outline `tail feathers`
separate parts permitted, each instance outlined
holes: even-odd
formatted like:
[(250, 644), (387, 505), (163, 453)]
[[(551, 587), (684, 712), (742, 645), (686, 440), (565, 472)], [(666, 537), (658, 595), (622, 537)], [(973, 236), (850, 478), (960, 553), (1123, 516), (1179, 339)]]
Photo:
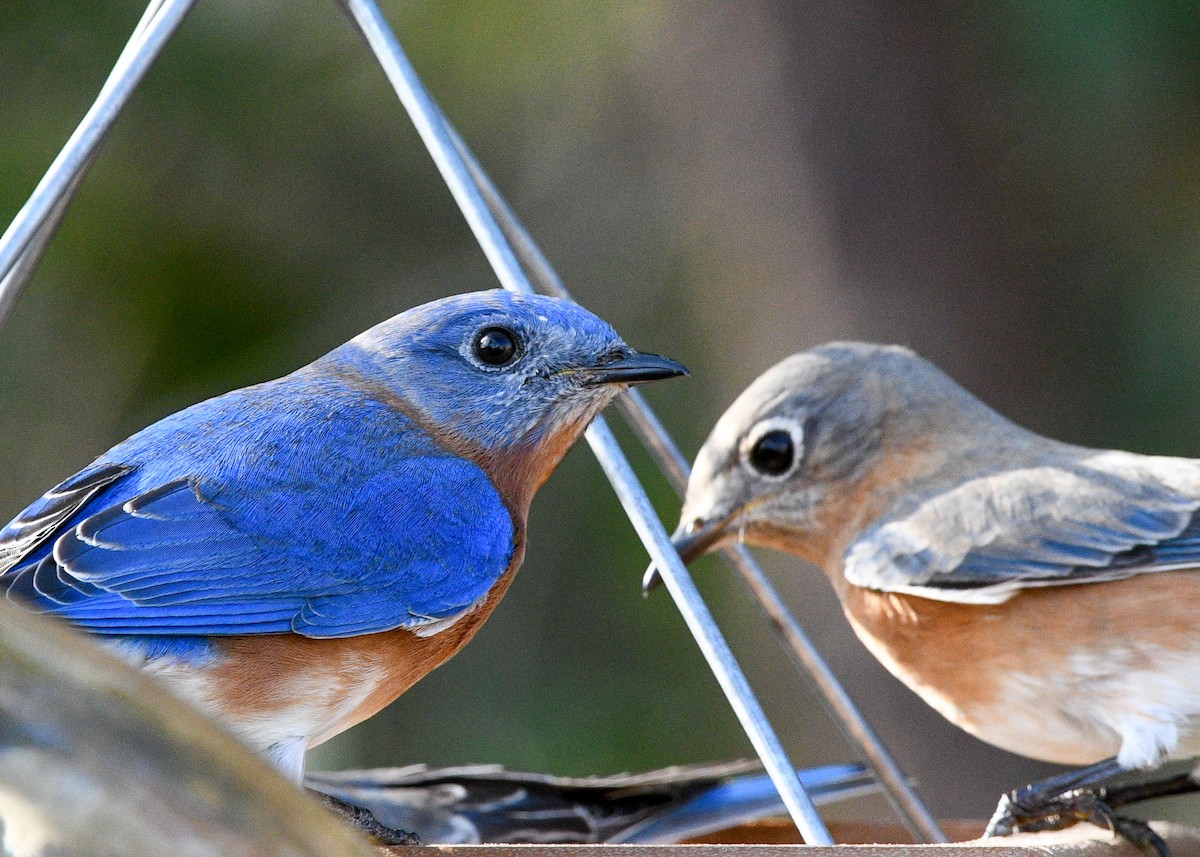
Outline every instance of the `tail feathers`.
[[(775, 786), (768, 775), (759, 773), (734, 777), (716, 784), (677, 806), (627, 830), (624, 834), (608, 841), (627, 844), (671, 844), (771, 817), (786, 816), (787, 812)], [(796, 771), (809, 797), (819, 806), (879, 791), (879, 786), (865, 766), (857, 764), (824, 766)]]
[[(600, 777), (569, 778), (507, 770), (497, 765), (431, 769), (424, 766), (308, 774), (306, 786), (372, 811), (378, 821), (388, 827), (416, 833), (425, 844), (525, 843), (582, 844), (616, 843), (669, 844), (768, 817), (787, 814), (771, 781), (754, 761), (675, 767), (649, 772)], [(833, 765), (798, 771), (802, 783), (816, 804), (827, 803), (875, 791), (878, 787), (862, 765)]]

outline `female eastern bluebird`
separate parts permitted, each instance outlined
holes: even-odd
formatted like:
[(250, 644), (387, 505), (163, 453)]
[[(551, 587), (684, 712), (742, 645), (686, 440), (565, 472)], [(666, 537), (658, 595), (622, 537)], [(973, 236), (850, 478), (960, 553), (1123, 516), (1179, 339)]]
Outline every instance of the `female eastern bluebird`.
[(1043, 438), (1004, 419), (961, 388), (940, 370), (903, 348), (837, 342), (787, 358), (756, 379), (721, 417), (697, 456), (675, 539), (685, 560), (733, 539), (791, 552), (825, 570), (857, 635), (884, 666), (952, 722), (987, 742), (1036, 759), (1093, 767), (1009, 795), (990, 829), (996, 833), (1105, 816), (1088, 796), (1053, 803), (1052, 798), (1120, 771), (1200, 754), (1200, 638), (1196, 633), (1200, 588), (1200, 461), (1088, 449)]
[(677, 362), (630, 349), (608, 324), (571, 302), (490, 291), (438, 300), (391, 318), (288, 376), (210, 399), (148, 426), (54, 488), (0, 531), (0, 584), (11, 601), (59, 616), (101, 637), (126, 658), (210, 714), (299, 782), (305, 750), (377, 712), (465, 645), (502, 597), (523, 557), (529, 501), (593, 417), (626, 385), (686, 374)]

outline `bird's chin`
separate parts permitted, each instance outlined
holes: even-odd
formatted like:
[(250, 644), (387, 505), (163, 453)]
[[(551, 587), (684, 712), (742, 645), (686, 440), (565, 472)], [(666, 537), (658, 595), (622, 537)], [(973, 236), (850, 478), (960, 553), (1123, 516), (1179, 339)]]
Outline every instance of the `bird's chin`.
[(817, 565), (823, 565), (822, 546), (812, 534), (763, 521), (755, 521), (744, 528), (741, 541), (749, 545), (774, 550), (793, 555)]
[(557, 410), (551, 419), (543, 421), (544, 429), (536, 434), (538, 440), (522, 446), (521, 458), (523, 462), (522, 471), (527, 478), (525, 493), (531, 497), (550, 476), (574, 444), (578, 441), (589, 424), (612, 399), (616, 391), (596, 387), (594, 394), (582, 401), (576, 398), (570, 407)]

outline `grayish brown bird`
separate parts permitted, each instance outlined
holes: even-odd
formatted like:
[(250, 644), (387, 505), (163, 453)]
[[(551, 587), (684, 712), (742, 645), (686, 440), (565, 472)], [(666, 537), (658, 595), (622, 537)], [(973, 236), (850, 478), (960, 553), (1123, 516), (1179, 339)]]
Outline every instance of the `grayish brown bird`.
[[(934, 366), (904, 348), (836, 342), (787, 358), (756, 379), (721, 417), (697, 456), (675, 540), (685, 560), (732, 540), (784, 550), (824, 569), (856, 634), (884, 666), (952, 722), (989, 743), (1036, 759), (1091, 767), (1008, 795), (991, 826), (992, 833), (1059, 825), (1081, 817), (1107, 820), (1135, 838), (1140, 835), (1091, 796), (1060, 796), (1116, 773), (1200, 754), (1200, 635), (1196, 635), (1200, 588), (1200, 461), (1089, 449), (1052, 440), (1019, 427), (980, 402)], [(1171, 780), (1173, 791), (1191, 786), (1186, 777)], [(1132, 795), (1109, 792), (1109, 805)]]

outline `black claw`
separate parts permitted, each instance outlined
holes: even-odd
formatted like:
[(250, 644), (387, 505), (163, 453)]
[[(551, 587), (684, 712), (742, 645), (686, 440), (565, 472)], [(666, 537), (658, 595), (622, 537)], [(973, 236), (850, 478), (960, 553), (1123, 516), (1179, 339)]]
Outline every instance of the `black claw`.
[(1144, 821), (1115, 816), (1110, 819), (1112, 830), (1121, 837), (1143, 849), (1153, 848), (1158, 857), (1170, 857), (1170, 851), (1165, 841)]
[(1115, 834), (1144, 849), (1153, 849), (1159, 857), (1169, 857), (1168, 845), (1144, 822), (1118, 815), (1116, 810), (1129, 804), (1154, 798), (1200, 791), (1200, 784), (1188, 773), (1105, 787), (1096, 787), (1099, 782), (1126, 772), (1113, 758), (1095, 764), (1063, 773), (1037, 783), (1016, 789), (1002, 797), (984, 835), (1001, 836), (1013, 833), (1062, 829), (1083, 820), (1109, 829)]
[(319, 799), (325, 807), (329, 809), (348, 823), (358, 828), (384, 846), (417, 846), (421, 844), (417, 834), (410, 832), (391, 828), (381, 824), (369, 810), (312, 789), (306, 789)]
[(1106, 828), (1140, 848), (1152, 848), (1159, 857), (1170, 857), (1169, 850), (1164, 840), (1142, 821), (1121, 816), (1103, 799), (1103, 791), (1098, 792), (1087, 789), (1075, 789), (1047, 799), (1039, 799), (1035, 790), (1025, 787), (1002, 796), (985, 832), (984, 837), (1002, 836), (1022, 832), (1036, 832), (1064, 829), (1082, 821)]

